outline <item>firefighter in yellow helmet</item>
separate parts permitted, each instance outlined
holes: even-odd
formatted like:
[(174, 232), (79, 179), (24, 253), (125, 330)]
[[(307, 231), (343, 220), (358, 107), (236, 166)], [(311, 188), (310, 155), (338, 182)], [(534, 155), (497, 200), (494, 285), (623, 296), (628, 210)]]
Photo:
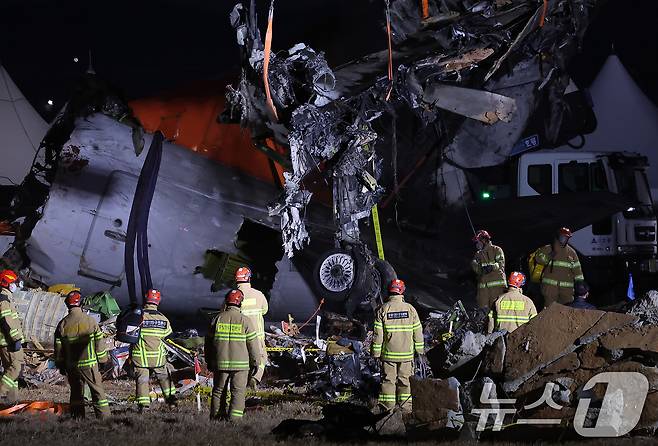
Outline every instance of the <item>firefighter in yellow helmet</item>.
[(479, 230), (473, 239), (476, 248), (476, 252), (471, 263), (471, 267), (477, 276), (478, 280), (477, 303), (479, 308), (491, 308), (496, 299), (505, 291), (506, 284), (505, 275), (505, 259), (503, 251), (501, 248), (491, 243), (491, 236), (486, 230)]
[(245, 405), (246, 389), (250, 376), (256, 373), (261, 356), (257, 329), (248, 317), (242, 314), (240, 308), (244, 299), (244, 295), (240, 290), (232, 289), (226, 295), (224, 308), (212, 321), (205, 339), (205, 355), (208, 368), (213, 374), (213, 384), (210, 415), (211, 419), (226, 419), (237, 420), (243, 417)]
[(405, 284), (402, 280), (394, 279), (389, 286), (389, 299), (376, 312), (374, 326), (374, 334), (372, 346), (372, 356), (382, 360), (381, 381), (381, 391), (379, 397), (379, 405), (387, 410), (393, 409), (397, 401), (404, 411), (410, 411), (412, 403), (410, 379), (414, 372), (414, 353), (424, 355), (424, 342), (421, 323), (418, 315), (414, 307), (404, 301)]
[(235, 276), (237, 287), (244, 295), (244, 299), (241, 306), (241, 312), (251, 320), (253, 326), (257, 327), (258, 338), (260, 345), (261, 356), (258, 365), (258, 369), (252, 378), (250, 385), (255, 388), (262, 379), (267, 361), (267, 354), (265, 341), (264, 322), (264, 316), (268, 311), (268, 302), (263, 293), (251, 286), (251, 281), (252, 271), (247, 267), (244, 266), (237, 269)]
[(544, 266), (541, 277), (541, 292), (544, 299), (544, 307), (547, 307), (554, 302), (558, 302), (562, 304), (567, 304), (573, 301), (574, 287), (576, 281), (584, 281), (584, 277), (577, 253), (568, 243), (573, 234), (570, 229), (563, 227), (558, 230), (551, 245), (544, 246), (537, 251), (535, 258), (537, 263)]
[(512, 332), (522, 325), (528, 322), (537, 315), (537, 311), (533, 302), (530, 298), (522, 294), (522, 288), (526, 280), (525, 275), (519, 272), (512, 272), (509, 277), (508, 282), (508, 291), (500, 296), (496, 301), (489, 314), (489, 323), (488, 332), (492, 333), (493, 331), (504, 330)]
[(110, 415), (109, 407), (102, 381), (99, 364), (107, 363), (109, 358), (106, 349), (103, 335), (95, 319), (81, 311), (82, 297), (79, 291), (72, 291), (66, 296), (65, 303), (70, 312), (59, 323), (55, 332), (55, 363), (62, 374), (66, 375), (71, 389), (70, 398), (71, 415), (75, 418), (84, 418), (85, 414), (84, 399), (84, 385), (88, 385), (90, 389), (95, 413), (98, 418), (104, 418)]
[(18, 384), (17, 380), (21, 372), (22, 367), (24, 363), (24, 354), (22, 348), (23, 334), (20, 320), (17, 311), (12, 302), (13, 292), (17, 290), (18, 275), (13, 271), (9, 270), (5, 270), (0, 273), (0, 359), (3, 369), (3, 373), (0, 379), (0, 396), (4, 396), (11, 400), (16, 400), (18, 388)]
[(176, 406), (175, 387), (172, 381), (167, 363), (164, 340), (172, 334), (171, 325), (167, 317), (162, 314), (158, 309), (161, 299), (161, 292), (151, 288), (146, 294), (139, 334), (138, 342), (131, 346), (130, 355), (135, 370), (136, 388), (136, 398), (140, 411), (148, 409), (150, 405), (150, 388), (149, 384), (151, 372), (155, 375), (159, 383), (165, 400), (170, 407)]

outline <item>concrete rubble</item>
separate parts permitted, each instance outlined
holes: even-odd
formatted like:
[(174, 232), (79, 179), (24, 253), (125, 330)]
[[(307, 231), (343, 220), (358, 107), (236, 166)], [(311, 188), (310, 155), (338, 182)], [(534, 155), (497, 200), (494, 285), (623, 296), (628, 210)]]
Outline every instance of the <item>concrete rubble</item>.
[[(655, 434), (658, 424), (658, 412), (655, 404), (658, 400), (658, 330), (653, 321), (658, 312), (658, 292), (652, 291), (631, 306), (626, 313), (574, 309), (558, 304), (553, 304), (528, 323), (511, 333), (486, 334), (470, 332), (460, 334), (458, 341), (453, 340), (452, 355), (445, 355), (445, 345), (436, 344), (428, 354), (432, 369), (445, 379), (415, 380), (412, 386), (414, 408), (406, 424), (411, 433), (435, 438), (438, 433), (455, 436), (460, 429), (462, 438), (481, 438), (491, 435), (501, 435), (516, 439), (526, 434), (551, 436), (557, 428), (565, 435), (575, 435), (573, 425), (577, 406), (583, 397), (591, 400), (584, 427), (594, 427), (604, 399), (622, 395), (606, 395), (607, 386), (599, 385), (589, 388), (587, 383), (598, 374), (612, 372), (633, 372), (642, 374), (648, 382), (648, 392), (641, 417), (631, 434)], [(455, 423), (446, 415), (459, 405), (466, 420), (463, 424)], [(476, 429), (481, 409), (492, 409), (484, 430)], [(501, 430), (495, 427), (496, 410), (501, 419)], [(432, 388), (432, 398), (426, 398), (426, 391)], [(455, 389), (459, 389), (459, 398), (455, 400)]]

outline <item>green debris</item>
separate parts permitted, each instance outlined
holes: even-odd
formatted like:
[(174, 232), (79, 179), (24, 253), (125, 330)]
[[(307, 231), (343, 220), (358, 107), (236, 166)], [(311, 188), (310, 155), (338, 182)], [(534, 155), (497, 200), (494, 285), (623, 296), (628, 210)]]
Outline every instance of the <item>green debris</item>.
[(120, 308), (116, 301), (109, 292), (100, 292), (93, 295), (86, 297), (84, 301), (84, 308), (95, 312), (101, 314), (102, 320), (106, 320), (118, 315), (120, 312)]
[(215, 250), (207, 250), (204, 257), (204, 265), (197, 268), (196, 272), (202, 274), (204, 278), (208, 279), (213, 281), (212, 290), (215, 291), (220, 289), (225, 286), (231, 286), (234, 281), (234, 274), (237, 268), (250, 262), (240, 255), (230, 254)]

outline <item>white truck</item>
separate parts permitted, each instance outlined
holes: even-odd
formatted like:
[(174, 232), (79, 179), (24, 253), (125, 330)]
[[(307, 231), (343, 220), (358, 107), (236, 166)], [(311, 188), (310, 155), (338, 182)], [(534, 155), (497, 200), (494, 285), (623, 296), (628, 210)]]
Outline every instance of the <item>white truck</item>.
[(646, 174), (647, 158), (634, 153), (610, 152), (596, 152), (543, 150), (520, 154), (516, 160), (517, 181), (516, 188), (518, 196), (525, 196), (583, 192), (607, 191), (623, 195), (635, 204), (627, 209), (575, 232), (570, 244), (579, 252), (587, 280), (601, 288), (612, 285), (617, 288), (615, 293), (618, 297), (621, 286), (627, 285), (627, 280), (619, 280), (620, 273), (627, 277), (631, 271), (636, 281), (642, 280), (640, 276), (653, 275), (656, 271), (657, 242), (656, 237), (657, 222)]

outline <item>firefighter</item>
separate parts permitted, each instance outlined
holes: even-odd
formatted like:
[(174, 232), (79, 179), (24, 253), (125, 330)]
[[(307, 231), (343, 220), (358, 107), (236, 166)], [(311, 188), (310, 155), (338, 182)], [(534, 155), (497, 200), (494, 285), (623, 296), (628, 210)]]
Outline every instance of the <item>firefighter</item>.
[(209, 370), (213, 372), (213, 385), (210, 415), (211, 419), (226, 419), (237, 420), (242, 418), (245, 406), (246, 388), (251, 375), (257, 373), (258, 368), (261, 357), (257, 326), (252, 324), (250, 318), (241, 313), (241, 306), (244, 299), (244, 295), (241, 290), (233, 289), (226, 294), (224, 308), (212, 321), (206, 336), (205, 345), (206, 360)]
[(24, 361), (24, 354), (22, 348), (23, 337), (21, 323), (17, 311), (12, 302), (13, 293), (18, 289), (17, 283), (18, 275), (13, 271), (9, 270), (5, 270), (0, 273), (0, 359), (3, 369), (3, 373), (0, 379), (0, 396), (6, 397), (10, 400), (16, 400), (18, 388), (18, 384), (17, 380), (21, 372)]
[(537, 263), (544, 266), (541, 276), (541, 292), (544, 299), (544, 307), (547, 307), (554, 302), (558, 302), (564, 304), (570, 303), (573, 299), (575, 281), (583, 281), (584, 277), (577, 253), (568, 243), (573, 234), (570, 229), (563, 227), (557, 231), (552, 244), (544, 246), (537, 251), (535, 257)]
[(143, 316), (137, 343), (131, 346), (130, 356), (135, 369), (136, 389), (136, 398), (140, 412), (146, 410), (150, 407), (149, 384), (151, 372), (155, 375), (159, 383), (165, 400), (170, 407), (176, 407), (175, 387), (172, 381), (166, 358), (166, 349), (164, 343), (165, 338), (172, 334), (171, 323), (158, 309), (161, 299), (161, 292), (155, 289), (149, 289), (145, 296), (145, 304), (143, 308)]
[(412, 404), (410, 385), (410, 378), (414, 372), (414, 352), (424, 356), (424, 343), (421, 324), (417, 313), (414, 307), (404, 301), (405, 284), (402, 280), (394, 279), (389, 286), (389, 299), (376, 311), (374, 326), (374, 336), (372, 346), (372, 353), (374, 358), (381, 358), (381, 391), (379, 397), (379, 405), (386, 410), (392, 409), (397, 402), (404, 411), (410, 411)]
[(536, 316), (537, 312), (536, 308), (532, 300), (528, 297), (522, 294), (522, 287), (526, 281), (525, 275), (519, 272), (512, 272), (509, 277), (508, 282), (508, 291), (500, 296), (496, 301), (489, 314), (489, 333), (500, 330), (505, 330), (510, 333)]
[(262, 379), (267, 361), (267, 354), (265, 341), (264, 324), (264, 316), (268, 311), (268, 302), (263, 293), (253, 288), (250, 284), (252, 273), (248, 267), (244, 266), (237, 269), (235, 276), (237, 287), (243, 294), (244, 298), (241, 308), (241, 312), (251, 320), (253, 326), (257, 328), (257, 333), (260, 346), (261, 357), (260, 358), (257, 371), (250, 381), (250, 387), (255, 388)]
[(472, 268), (477, 276), (478, 280), (477, 303), (480, 308), (491, 308), (498, 297), (505, 292), (506, 283), (505, 276), (505, 259), (503, 251), (501, 248), (491, 243), (491, 235), (485, 230), (479, 230), (472, 239), (475, 244), (476, 252), (471, 263)]
[(79, 291), (72, 291), (66, 296), (65, 303), (70, 312), (59, 323), (55, 331), (55, 364), (62, 374), (66, 375), (71, 389), (70, 400), (71, 415), (75, 418), (84, 418), (85, 414), (84, 401), (84, 384), (88, 385), (90, 389), (95, 413), (98, 418), (105, 418), (110, 415), (109, 404), (105, 393), (98, 365), (108, 363), (108, 356), (103, 335), (97, 323), (93, 318), (82, 311), (82, 297)]

